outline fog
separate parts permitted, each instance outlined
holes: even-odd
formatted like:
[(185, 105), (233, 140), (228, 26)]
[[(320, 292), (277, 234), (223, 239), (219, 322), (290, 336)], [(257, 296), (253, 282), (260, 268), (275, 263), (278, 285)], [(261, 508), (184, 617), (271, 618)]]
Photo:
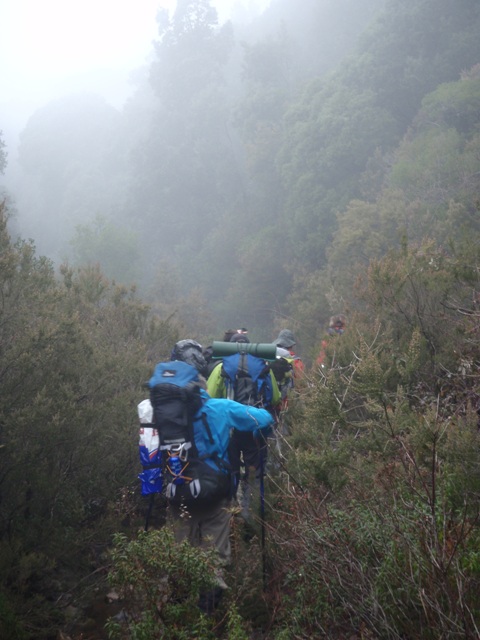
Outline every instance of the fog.
[(10, 158), (15, 155), (15, 146), (18, 134), (34, 111), (51, 100), (73, 91), (91, 90), (98, 91), (115, 104), (121, 104), (128, 92), (128, 79), (131, 69), (142, 63), (149, 50), (156, 31), (155, 19), (157, 0), (127, 1), (120, 3), (110, 0), (77, 2), (70, 0), (46, 0), (40, 3), (35, 0), (4, 0), (0, 5), (0, 51), (2, 86), (0, 102), (0, 127), (3, 131)]
[[(152, 43), (158, 32), (156, 17), (158, 9), (165, 9), (172, 13), (175, 8), (175, 0), (84, 0), (80, 3), (76, 0), (3, 0), (0, 4), (0, 74), (2, 81), (0, 100), (0, 129), (8, 148), (10, 171), (15, 160), (18, 135), (36, 109), (53, 100), (72, 93), (86, 91), (99, 94), (115, 107), (120, 108), (132, 91), (131, 73), (147, 62), (152, 52)], [(220, 24), (234, 16), (236, 20), (254, 15), (266, 7), (269, 0), (217, 0), (211, 4), (216, 7)]]
[[(124, 0), (120, 3), (110, 0), (89, 0), (79, 3), (75, 0), (5, 0), (0, 5), (0, 51), (2, 86), (0, 98), (0, 136), (6, 145), (7, 167), (0, 181), (12, 200), (17, 231), (21, 236), (35, 239), (38, 249), (58, 261), (64, 260), (69, 251), (68, 242), (77, 224), (90, 221), (96, 215), (110, 216), (114, 210), (124, 207), (125, 192), (117, 185), (125, 177), (116, 165), (99, 158), (112, 142), (109, 126), (145, 79), (154, 55), (154, 42), (158, 37), (157, 13), (166, 9), (171, 19), (176, 9), (176, 0)], [(258, 14), (268, 5), (269, 0), (217, 0), (210, 3), (217, 9), (219, 26), (234, 17), (238, 25)], [(42, 138), (43, 149), (34, 148), (27, 132), (27, 159), (22, 168), (18, 163), (20, 138), (28, 126), (34, 130), (34, 136)], [(75, 184), (70, 184), (74, 165), (80, 163), (91, 164), (91, 175), (80, 176)], [(90, 143), (91, 154), (80, 152), (74, 140), (73, 128)], [(67, 172), (61, 170), (67, 164), (72, 165)], [(48, 114), (49, 110), (56, 114), (52, 119)], [(36, 156), (39, 166), (34, 166)], [(68, 161), (63, 157), (70, 153)]]
[[(0, 8), (3, 89), (0, 104), (0, 131), (7, 146), (8, 164), (0, 183), (10, 197), (11, 231), (16, 236), (34, 240), (38, 253), (50, 257), (57, 269), (65, 260), (74, 267), (98, 263), (107, 277), (123, 284), (135, 284), (161, 315), (195, 319), (195, 328), (211, 326), (211, 309), (224, 325), (236, 324), (241, 316), (246, 324), (266, 327), (279, 303), (278, 289), (286, 296), (291, 276), (284, 263), (284, 242), (276, 227), (282, 210), (286, 228), (293, 220), (276, 160), (298, 172), (300, 182), (309, 168), (296, 163), (305, 152), (281, 159), (285, 118), (291, 106), (303, 98), (303, 86), (324, 76), (352, 52), (364, 29), (386, 0), (303, 0), (300, 12), (296, 0), (183, 0), (176, 12), (173, 0), (129, 0), (118, 5), (111, 0), (96, 4), (48, 0), (40, 6), (32, 0), (10, 0)], [(324, 176), (334, 176), (337, 201), (347, 198), (343, 180), (344, 159)], [(334, 200), (325, 200), (325, 229), (334, 227)], [(313, 263), (323, 251), (329, 234), (321, 233), (321, 247), (310, 250)], [(292, 228), (291, 235), (302, 232), (306, 218)], [(315, 194), (311, 220), (316, 220), (319, 199)], [(163, 21), (156, 22), (159, 8), (167, 10)], [(330, 193), (328, 180), (319, 195)], [(218, 10), (218, 25), (211, 11), (212, 6)], [(333, 158), (339, 152), (332, 138)], [(248, 319), (243, 299), (249, 299)], [(267, 239), (271, 252), (263, 251)], [(325, 127), (330, 118), (327, 105)]]
[[(136, 287), (164, 318), (176, 313), (207, 328), (212, 311), (222, 325), (268, 327), (309, 280), (323, 282), (342, 217), (354, 201), (375, 201), (392, 169), (388, 168), (404, 135), (415, 123), (424, 99), (442, 83), (455, 82), (480, 59), (478, 6), (464, 0), (457, 16), (448, 2), (437, 13), (434, 0), (414, 0), (415, 10), (383, 0), (180, 0), (175, 12), (172, 0), (129, 0), (118, 5), (109, 0), (99, 4), (57, 1), (10, 0), (0, 5), (2, 80), (0, 129), (7, 146), (8, 168), (0, 183), (10, 196), (11, 230), (15, 236), (34, 239), (38, 252), (52, 259), (56, 268), (65, 261), (75, 267), (97, 264), (109, 279)], [(424, 33), (438, 33), (438, 38), (425, 38)], [(212, 4), (221, 14), (218, 24)]]

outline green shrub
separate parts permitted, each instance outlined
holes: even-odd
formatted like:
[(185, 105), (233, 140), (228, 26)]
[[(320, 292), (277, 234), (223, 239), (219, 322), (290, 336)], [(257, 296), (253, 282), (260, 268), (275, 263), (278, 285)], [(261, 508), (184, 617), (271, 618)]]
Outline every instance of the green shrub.
[(138, 640), (145, 640), (157, 637), (173, 640), (189, 639), (195, 637), (214, 638), (211, 621), (205, 617), (198, 606), (200, 592), (212, 590), (214, 586), (215, 551), (195, 549), (186, 541), (179, 543), (175, 542), (174, 534), (167, 526), (160, 529), (140, 533), (136, 539), (130, 540), (123, 534), (115, 534), (112, 552), (112, 568), (109, 575), (109, 581), (122, 598), (127, 619), (125, 623), (109, 622), (109, 633), (112, 638), (134, 638)]

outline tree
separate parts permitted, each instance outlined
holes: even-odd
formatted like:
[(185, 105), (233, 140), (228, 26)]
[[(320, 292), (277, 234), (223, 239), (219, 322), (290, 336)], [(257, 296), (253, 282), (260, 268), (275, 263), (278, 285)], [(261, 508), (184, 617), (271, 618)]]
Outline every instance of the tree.
[(3, 133), (0, 129), (0, 174), (3, 174), (6, 168), (7, 164), (7, 154), (5, 150), (6, 146), (2, 138)]
[(73, 258), (72, 263), (77, 266), (82, 266), (99, 264), (103, 272), (108, 278), (124, 284), (134, 284), (138, 279), (138, 268), (140, 253), (138, 238), (134, 232), (120, 225), (118, 221), (109, 220), (101, 216), (96, 216), (91, 225), (79, 225), (71, 242), (73, 249)]
[(118, 527), (118, 510), (136, 477), (135, 412), (132, 408), (142, 397), (142, 386), (153, 364), (149, 358), (167, 358), (177, 335), (168, 323), (152, 317), (147, 306), (137, 301), (133, 292), (110, 283), (96, 267), (73, 270), (63, 266), (61, 282), (56, 278), (51, 261), (37, 256), (33, 244), (20, 240), (13, 244), (8, 234), (6, 212), (3, 204), (0, 219), (0, 281), (2, 322), (0, 328), (0, 454), (2, 462), (0, 477), (0, 556), (4, 586), (2, 597), (16, 613), (19, 623), (38, 638), (49, 632), (53, 623), (61, 614), (55, 603), (67, 587), (61, 582), (74, 572), (89, 573), (95, 545), (105, 545)]
[(287, 464), (292, 486), (276, 491), (277, 509), (272, 509), (272, 545), (275, 549), (275, 581), (279, 592), (271, 594), (273, 603), (282, 592), (282, 611), (276, 621), (285, 635), (304, 637), (324, 629), (329, 637), (345, 637), (361, 626), (365, 633), (384, 638), (425, 638), (460, 634), (472, 640), (478, 635), (480, 570), (478, 565), (480, 474), (478, 455), (479, 396), (477, 387), (480, 318), (477, 292), (479, 284), (479, 246), (474, 236), (449, 253), (429, 242), (416, 247), (400, 249), (372, 262), (368, 268), (362, 308), (350, 317), (347, 331), (330, 347), (336, 358), (329, 369), (312, 369), (292, 434)]
[(182, 280), (182, 295), (187, 295), (191, 281), (187, 276), (194, 272), (197, 285), (204, 286), (205, 282), (198, 282), (196, 262), (205, 235), (241, 196), (242, 185), (229, 128), (229, 109), (223, 72), (232, 42), (231, 27), (218, 29), (216, 13), (206, 0), (185, 0), (178, 4), (172, 19), (160, 24), (159, 38), (155, 46), (155, 58), (150, 68), (150, 80), (155, 98), (148, 129), (133, 149), (134, 165), (132, 169), (134, 177), (125, 218), (139, 223), (143, 253), (146, 258), (143, 271), (147, 274), (156, 272), (156, 262), (165, 258), (174, 259), (186, 275)]
[(343, 69), (342, 74), (349, 85), (373, 90), (378, 99), (378, 106), (388, 111), (397, 120), (399, 135), (403, 133), (418, 110), (423, 96), (433, 90), (439, 83), (454, 80), (460, 73), (478, 62), (479, 48), (474, 35), (479, 26), (480, 12), (478, 4), (471, 0), (429, 0), (407, 4), (398, 0), (389, 0), (383, 13), (365, 34), (360, 45), (359, 56)]
[(286, 293), (290, 288), (290, 276), (287, 269), (288, 259), (288, 249), (286, 241), (280, 228), (273, 226), (264, 228), (253, 237), (247, 237), (238, 243), (238, 255), (239, 267), (233, 277), (231, 286), (226, 295), (227, 326), (234, 326), (241, 319), (250, 329), (254, 333), (266, 333), (282, 303)]
[(391, 144), (391, 134), (392, 120), (386, 112), (376, 106), (375, 96), (371, 91), (355, 92), (331, 83), (320, 85), (316, 83), (307, 88), (300, 103), (290, 109), (286, 116), (286, 128), (283, 146), (277, 158), (285, 191), (288, 195), (282, 214), (282, 223), (294, 243), (295, 255), (301, 263), (317, 269), (325, 266), (325, 253), (336, 225), (335, 213), (346, 205), (359, 191), (358, 177), (377, 148), (384, 148)]
[(185, 101), (202, 92), (204, 85), (220, 84), (222, 79), (219, 72), (224, 61), (224, 56), (228, 54), (229, 45), (228, 29), (221, 32), (216, 31), (218, 20), (216, 11), (211, 5), (209, 0), (179, 0), (171, 21), (165, 20), (165, 12), (159, 15), (159, 39), (154, 46), (158, 57), (151, 67), (151, 82), (163, 105), (167, 106), (169, 112), (185, 108)]
[(316, 269), (325, 266), (325, 251), (336, 228), (336, 213), (344, 209), (350, 199), (359, 197), (359, 178), (366, 169), (369, 161), (380, 149), (381, 155), (391, 151), (405, 133), (425, 94), (442, 82), (454, 80), (462, 71), (478, 61), (478, 42), (473, 42), (473, 31), (479, 25), (480, 13), (478, 5), (470, 0), (462, 0), (462, 12), (454, 0), (445, 0), (440, 3), (429, 0), (411, 5), (392, 0), (360, 40), (355, 56), (350, 55), (326, 81), (311, 83), (286, 115), (284, 142), (277, 158), (282, 177), (283, 188), (288, 197), (282, 215), (284, 224), (290, 226), (290, 234), (295, 240), (299, 262)]
[(67, 253), (68, 240), (73, 233), (75, 226), (98, 214), (106, 215), (117, 212), (125, 196), (125, 187), (123, 157), (116, 140), (120, 118), (120, 113), (98, 96), (89, 94), (70, 96), (53, 101), (38, 110), (32, 115), (20, 136), (19, 161), (22, 171), (22, 190), (18, 197), (19, 223), (21, 235), (33, 237), (44, 253), (57, 259)]
[(416, 131), (434, 126), (444, 129), (454, 129), (465, 137), (469, 137), (476, 132), (478, 124), (478, 111), (480, 104), (480, 63), (467, 71), (463, 70), (459, 80), (440, 84), (433, 92), (426, 94), (422, 101), (421, 107), (414, 120)]

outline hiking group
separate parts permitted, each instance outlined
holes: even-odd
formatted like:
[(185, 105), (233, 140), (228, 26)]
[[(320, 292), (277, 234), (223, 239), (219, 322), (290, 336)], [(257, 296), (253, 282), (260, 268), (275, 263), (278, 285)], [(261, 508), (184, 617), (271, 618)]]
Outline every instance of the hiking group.
[(270, 439), (274, 438), (288, 407), (288, 397), (297, 377), (304, 374), (304, 362), (294, 353), (295, 339), (291, 330), (283, 329), (271, 344), (251, 344), (246, 329), (226, 331), (223, 339), (204, 349), (197, 341), (188, 339), (176, 342), (169, 361), (157, 363), (147, 386), (150, 395), (137, 406), (140, 428), (139, 453), (143, 471), (139, 476), (143, 495), (151, 495), (150, 510), (155, 494), (162, 493), (166, 501), (166, 517), (179, 542), (186, 538), (194, 546), (214, 546), (217, 552), (216, 587), (198, 603), (201, 608), (209, 612), (217, 606), (223, 592), (227, 587), (224, 570), (231, 558), (230, 529), (232, 516), (238, 512), (248, 526), (260, 518), (264, 537), (264, 479)]

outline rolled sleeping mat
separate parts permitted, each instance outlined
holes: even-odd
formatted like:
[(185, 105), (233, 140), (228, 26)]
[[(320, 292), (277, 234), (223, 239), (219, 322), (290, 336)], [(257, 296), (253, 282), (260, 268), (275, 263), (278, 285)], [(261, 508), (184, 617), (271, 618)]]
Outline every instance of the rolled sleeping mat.
[(238, 353), (247, 353), (265, 360), (276, 360), (276, 355), (277, 347), (275, 344), (265, 343), (253, 343), (231, 342), (213, 341), (212, 348), (212, 358), (223, 358)]

